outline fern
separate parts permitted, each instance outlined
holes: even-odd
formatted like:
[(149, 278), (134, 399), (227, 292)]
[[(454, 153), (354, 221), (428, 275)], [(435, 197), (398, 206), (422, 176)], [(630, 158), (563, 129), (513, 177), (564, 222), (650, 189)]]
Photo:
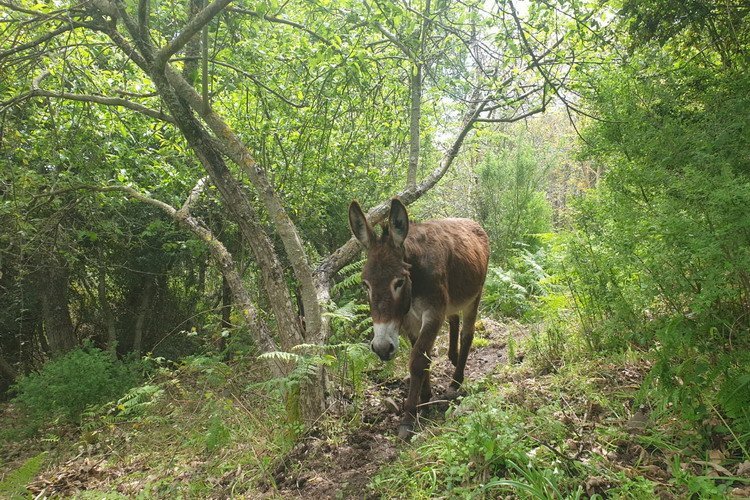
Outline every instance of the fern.
[(302, 357), (298, 354), (282, 351), (274, 351), (272, 352), (264, 353), (258, 356), (259, 359), (264, 359), (294, 363), (298, 363)]
[(340, 276), (344, 276), (342, 280), (333, 285), (331, 289), (332, 293), (337, 293), (361, 284), (361, 272), (366, 261), (367, 260), (363, 259), (343, 267), (339, 272)]
[(159, 386), (153, 385), (143, 385), (129, 390), (121, 399), (117, 401), (116, 409), (120, 418), (127, 419), (144, 414), (148, 407), (154, 404), (160, 398), (164, 391)]

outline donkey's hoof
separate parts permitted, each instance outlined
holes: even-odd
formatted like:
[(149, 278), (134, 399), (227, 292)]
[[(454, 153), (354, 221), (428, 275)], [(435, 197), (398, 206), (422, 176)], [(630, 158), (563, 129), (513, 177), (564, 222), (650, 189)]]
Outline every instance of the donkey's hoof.
[(452, 383), (449, 388), (445, 392), (443, 395), (443, 399), (450, 401), (455, 400), (465, 395), (465, 391), (459, 386), (455, 387)]
[(400, 440), (408, 441), (411, 436), (414, 435), (413, 424), (407, 423), (401, 423), (398, 428), (398, 436)]

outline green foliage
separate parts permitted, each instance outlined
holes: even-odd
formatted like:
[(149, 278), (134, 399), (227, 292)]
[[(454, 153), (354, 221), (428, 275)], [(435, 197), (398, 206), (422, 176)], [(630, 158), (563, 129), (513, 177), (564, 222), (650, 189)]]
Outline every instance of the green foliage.
[(504, 263), (512, 256), (514, 249), (521, 245), (537, 244), (536, 234), (549, 232), (551, 225), (552, 210), (544, 192), (545, 176), (550, 167), (540, 153), (528, 141), (525, 137), (521, 136), (516, 143), (505, 144), (496, 152), (488, 152), (478, 170), (479, 182), (475, 196), (475, 201), (478, 218), (490, 237), (493, 260)]
[(164, 391), (158, 385), (146, 384), (131, 389), (121, 398), (117, 402), (115, 407), (118, 417), (122, 419), (130, 419), (139, 417), (145, 414), (150, 406), (157, 402), (163, 395)]
[(493, 266), (489, 268), (484, 290), (482, 303), (484, 310), (493, 315), (506, 317), (521, 318), (534, 309), (535, 304), (546, 292), (544, 284), (548, 277), (541, 264), (545, 256), (545, 248), (539, 248), (535, 254), (526, 249), (513, 251), (507, 259), (507, 267)]
[(229, 443), (231, 437), (231, 433), (222, 420), (221, 415), (215, 414), (210, 418), (205, 440), (205, 446), (207, 451), (211, 453), (220, 449)]
[(117, 360), (109, 353), (89, 346), (84, 348), (73, 350), (65, 355), (48, 362), (37, 372), (32, 373), (19, 379), (15, 386), (16, 396), (15, 400), (28, 415), (32, 424), (37, 426), (45, 422), (57, 421), (79, 423), (82, 415), (86, 408), (118, 397), (139, 380), (132, 368)]
[[(635, 17), (633, 27), (644, 37), (635, 41), (633, 54), (619, 72), (602, 71), (591, 77), (597, 91), (588, 97), (603, 120), (591, 124), (584, 132), (587, 140), (584, 154), (607, 170), (602, 183), (578, 204), (561, 273), (571, 292), (584, 337), (591, 349), (623, 350), (632, 346), (651, 350), (655, 362), (649, 380), (661, 408), (674, 408), (698, 428), (715, 413), (728, 418), (723, 432), (734, 435), (739, 448), (750, 433), (747, 389), (750, 378), (750, 210), (750, 171), (747, 167), (750, 91), (746, 60), (733, 44), (750, 34), (747, 16), (735, 24), (720, 10), (711, 10), (725, 30), (731, 23), (734, 34), (725, 45), (708, 45), (701, 57), (693, 57), (688, 41), (705, 36), (718, 44), (700, 20), (682, 16), (679, 4), (665, 0), (652, 5), (637, 1), (626, 2), (624, 14)], [(654, 22), (671, 24), (675, 14), (682, 20), (654, 46), (643, 14), (653, 7), (658, 14)], [(698, 1), (696, 5), (708, 8), (708, 3)]]
[(714, 478), (707, 476), (699, 476), (689, 471), (683, 470), (679, 457), (675, 457), (672, 461), (671, 466), (671, 471), (674, 484), (682, 488), (686, 491), (687, 497), (691, 497), (714, 499), (722, 499), (727, 497), (728, 484), (717, 483)]
[(457, 498), (496, 498), (510, 492), (523, 498), (561, 498), (567, 495), (581, 496), (580, 486), (568, 493), (569, 485), (565, 484), (567, 475), (559, 464), (535, 463), (536, 445), (523, 431), (524, 421), (521, 413), (505, 408), (495, 395), (477, 394), (464, 399), (455, 416), (447, 415), (449, 421), (441, 433), (427, 439), (402, 455), (401, 459), (386, 467), (373, 479), (369, 487), (385, 496), (403, 498), (430, 498), (437, 494)]
[(14, 499), (28, 498), (30, 495), (26, 488), (26, 484), (36, 477), (42, 466), (47, 452), (43, 452), (26, 460), (21, 467), (7, 474), (0, 483), (0, 496), (4, 498)]
[(618, 500), (639, 499), (647, 500), (656, 497), (655, 484), (643, 477), (637, 477), (631, 478), (622, 473), (618, 474), (619, 485), (607, 491), (607, 497)]

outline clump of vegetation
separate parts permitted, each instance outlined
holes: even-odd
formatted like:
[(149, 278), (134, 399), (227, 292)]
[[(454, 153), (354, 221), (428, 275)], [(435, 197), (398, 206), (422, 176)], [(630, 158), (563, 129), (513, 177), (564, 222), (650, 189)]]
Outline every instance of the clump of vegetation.
[(521, 413), (508, 409), (496, 395), (476, 394), (465, 399), (456, 415), (439, 435), (428, 436), (413, 449), (405, 451), (400, 460), (380, 472), (370, 485), (373, 489), (388, 496), (403, 498), (432, 498), (439, 493), (457, 497), (494, 497), (504, 491), (526, 492), (539, 498), (550, 497), (561, 491), (558, 483), (566, 477), (558, 468), (552, 469), (543, 460), (539, 460), (540, 468), (535, 464), (538, 445), (523, 431), (524, 420)]
[[(597, 108), (607, 119), (587, 129), (588, 145), (585, 153), (608, 169), (601, 185), (578, 203), (565, 255), (565, 275), (576, 304), (579, 325), (593, 351), (619, 351), (635, 347), (650, 350), (656, 362), (649, 380), (659, 393), (662, 407), (672, 406), (697, 427), (706, 430), (704, 423), (711, 418), (726, 419), (718, 427), (741, 447), (750, 435), (750, 279), (750, 223), (747, 207), (750, 202), (750, 181), (745, 154), (750, 146), (746, 132), (749, 118), (741, 111), (749, 106), (750, 79), (730, 70), (704, 67), (698, 61), (670, 71), (659, 82), (635, 78), (641, 67), (626, 68), (632, 79), (599, 74)], [(644, 47), (637, 61), (663, 67), (670, 53), (657, 54)]]
[(82, 415), (88, 407), (101, 404), (118, 398), (128, 389), (134, 386), (140, 379), (134, 368), (116, 359), (113, 354), (88, 346), (70, 352), (43, 365), (40, 370), (20, 378), (15, 386), (16, 396), (15, 401), (28, 414), (30, 425), (37, 426), (45, 422), (80, 423)]
[(507, 266), (491, 266), (488, 271), (483, 294), (483, 308), (489, 314), (500, 317), (523, 318), (537, 306), (536, 302), (546, 293), (544, 283), (548, 276), (540, 263), (544, 257), (545, 249), (541, 248), (533, 253), (527, 249), (522, 249), (514, 251), (507, 260)]

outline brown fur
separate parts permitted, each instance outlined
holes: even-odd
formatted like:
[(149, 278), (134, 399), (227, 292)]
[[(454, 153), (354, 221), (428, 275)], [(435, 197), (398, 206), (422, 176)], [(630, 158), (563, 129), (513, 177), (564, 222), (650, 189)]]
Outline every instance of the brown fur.
[[(449, 319), (450, 342), (448, 355), (455, 368), (452, 387), (457, 389), (463, 381), (465, 364), (473, 338), (475, 320), (488, 265), (489, 253), (489, 240), (483, 229), (473, 220), (455, 218), (429, 221), (422, 223), (409, 223), (405, 207), (395, 198), (392, 202), (388, 226), (380, 237), (376, 236), (356, 202), (350, 206), (350, 224), (352, 231), (367, 249), (367, 260), (363, 272), (363, 280), (368, 283), (372, 316), (375, 323), (395, 322), (413, 343), (410, 358), (410, 387), (399, 432), (400, 436), (407, 437), (413, 428), (418, 402), (426, 403), (431, 397), (429, 376), (430, 352), (443, 323)], [(459, 313), (463, 314), (463, 325), (459, 333)]]

